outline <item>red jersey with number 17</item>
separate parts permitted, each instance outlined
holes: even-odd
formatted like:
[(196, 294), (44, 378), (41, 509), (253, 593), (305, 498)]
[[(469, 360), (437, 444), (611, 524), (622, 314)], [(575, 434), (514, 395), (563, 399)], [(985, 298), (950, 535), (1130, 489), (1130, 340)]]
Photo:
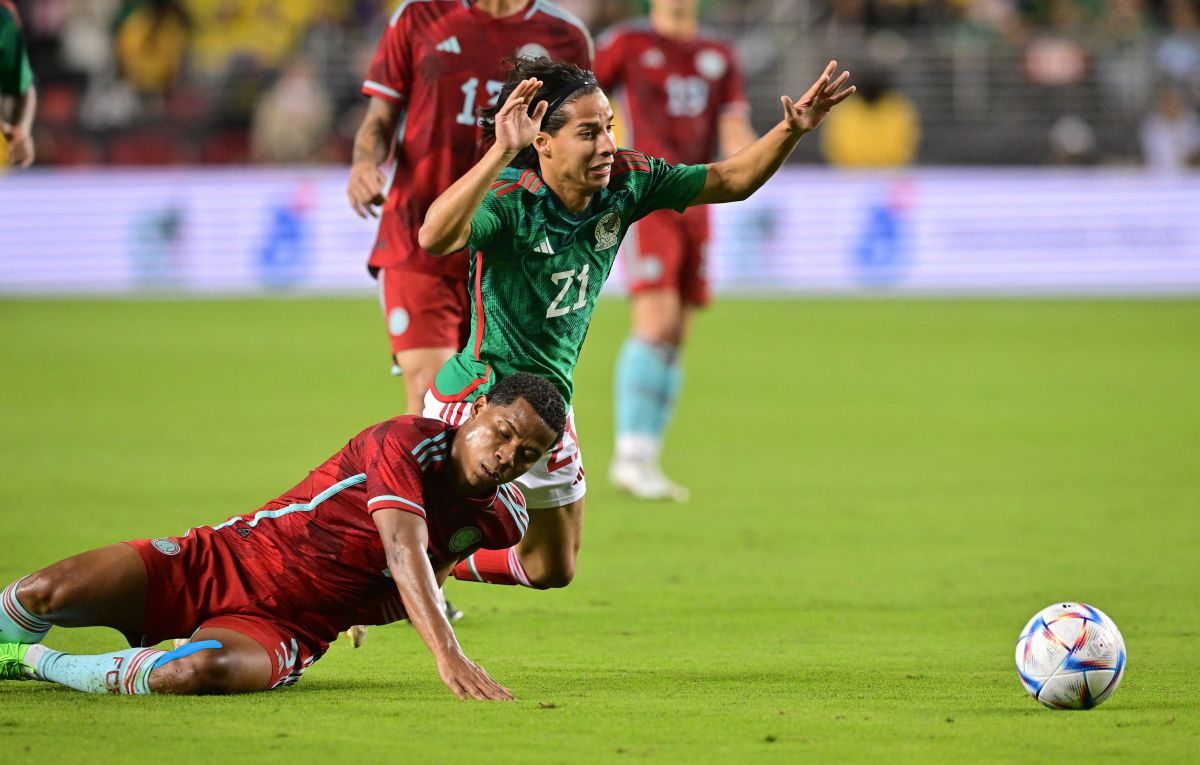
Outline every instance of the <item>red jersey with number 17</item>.
[(601, 37), (594, 70), (600, 85), (617, 100), (625, 129), (622, 142), (652, 156), (661, 157), (674, 164), (704, 164), (710, 161), (716, 146), (718, 118), (727, 113), (749, 113), (739, 66), (732, 47), (725, 41), (705, 32), (690, 40), (670, 39), (654, 31), (646, 20), (614, 25)]
[(378, 46), (362, 92), (401, 105), (402, 112), (396, 136), (395, 163), (377, 237), (368, 265), (374, 268), (400, 268), (467, 279), (468, 263), (466, 251), (438, 258), (419, 248), (416, 234), (432, 201), (476, 163), (483, 153), (477, 121), (479, 109), (494, 102), (505, 78), (504, 58), (515, 56), (545, 56), (590, 68), (593, 54), (592, 39), (580, 21), (548, 0), (533, 0), (518, 12), (502, 18), (493, 17), (464, 0), (407, 0), (396, 11)]

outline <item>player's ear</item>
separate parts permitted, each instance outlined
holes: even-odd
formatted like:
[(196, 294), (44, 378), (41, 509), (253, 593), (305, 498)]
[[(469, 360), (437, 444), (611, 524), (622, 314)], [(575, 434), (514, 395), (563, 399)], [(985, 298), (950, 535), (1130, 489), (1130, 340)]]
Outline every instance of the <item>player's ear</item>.
[(487, 399), (486, 395), (479, 395), (473, 402), (471, 408), (472, 417), (480, 413), (487, 405)]
[(547, 158), (551, 158), (550, 143), (551, 136), (543, 131), (539, 131), (534, 138), (533, 145), (538, 154), (542, 157)]

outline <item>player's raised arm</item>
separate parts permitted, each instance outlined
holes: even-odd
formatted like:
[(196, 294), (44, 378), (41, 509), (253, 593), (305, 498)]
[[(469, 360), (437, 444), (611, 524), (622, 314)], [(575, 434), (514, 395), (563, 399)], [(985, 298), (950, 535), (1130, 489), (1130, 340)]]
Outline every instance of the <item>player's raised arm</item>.
[(820, 78), (794, 103), (786, 94), (781, 99), (784, 109), (784, 119), (764, 136), (737, 154), (707, 166), (707, 175), (701, 191), (689, 204), (694, 205), (740, 201), (746, 199), (765, 183), (782, 165), (804, 134), (816, 128), (832, 108), (854, 92), (855, 87), (841, 88), (848, 80), (849, 72), (843, 72), (835, 78), (838, 62), (830, 61)]
[(430, 207), (417, 237), (421, 248), (436, 255), (445, 255), (462, 249), (467, 243), (470, 235), (472, 218), (485, 196), (490, 185), (521, 149), (531, 144), (539, 129), (548, 105), (542, 100), (530, 115), (528, 108), (543, 82), (530, 77), (517, 85), (495, 117), (495, 142), (479, 162), (438, 197)]
[(484, 669), (465, 656), (443, 611), (437, 592), (439, 584), (426, 552), (428, 544), (428, 529), (422, 517), (394, 508), (382, 508), (372, 513), (383, 543), (388, 567), (396, 585), (409, 620), (434, 656), (442, 681), (460, 698), (472, 698), (482, 700), (512, 700), (513, 696), (507, 689), (492, 679)]

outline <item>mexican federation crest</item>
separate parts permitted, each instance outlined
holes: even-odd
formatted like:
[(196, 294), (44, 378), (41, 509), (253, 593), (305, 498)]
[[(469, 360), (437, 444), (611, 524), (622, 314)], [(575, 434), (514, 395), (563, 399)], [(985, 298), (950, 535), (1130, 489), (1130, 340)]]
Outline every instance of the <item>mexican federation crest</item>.
[(601, 218), (596, 226), (595, 233), (596, 240), (595, 249), (598, 251), (610, 248), (616, 245), (619, 239), (620, 225), (620, 218), (618, 212), (610, 212)]

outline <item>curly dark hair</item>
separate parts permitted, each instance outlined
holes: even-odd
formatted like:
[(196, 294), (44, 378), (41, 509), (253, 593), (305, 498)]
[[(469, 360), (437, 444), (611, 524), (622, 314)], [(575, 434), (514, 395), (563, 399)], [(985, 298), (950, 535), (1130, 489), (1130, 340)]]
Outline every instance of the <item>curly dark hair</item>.
[(519, 399), (524, 399), (548, 427), (555, 432), (555, 442), (561, 439), (566, 426), (567, 410), (563, 397), (559, 392), (546, 378), (530, 373), (521, 372), (501, 379), (487, 394), (488, 404), (509, 405)]
[[(546, 115), (541, 126), (542, 131), (553, 135), (567, 123), (567, 113), (561, 108), (585, 96), (601, 91), (592, 72), (569, 62), (555, 61), (544, 56), (535, 58), (525, 57), (509, 57), (503, 61), (508, 70), (505, 82), (493, 106), (481, 109), (480, 123), (484, 141), (495, 140), (495, 117), (518, 84), (528, 78), (537, 78), (543, 83), (530, 106), (530, 114), (540, 101), (550, 100), (563, 88), (573, 82), (586, 81), (584, 85), (571, 93), (555, 108)], [(532, 145), (524, 148), (510, 163), (510, 167), (538, 169), (538, 154)]]

